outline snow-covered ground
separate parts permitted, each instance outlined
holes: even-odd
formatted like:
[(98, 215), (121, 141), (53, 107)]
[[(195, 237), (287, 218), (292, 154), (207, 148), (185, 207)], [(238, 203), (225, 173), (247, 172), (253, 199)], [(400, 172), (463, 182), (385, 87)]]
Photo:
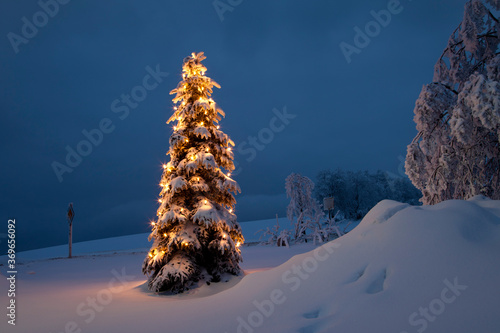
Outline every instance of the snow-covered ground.
[[(246, 332), (342, 332), (381, 332), (495, 333), (500, 331), (500, 264), (500, 202), (477, 197), (468, 201), (448, 201), (434, 206), (416, 207), (391, 201), (383, 201), (370, 211), (357, 227), (347, 235), (317, 248), (310, 244), (281, 248), (266, 246), (243, 246), (243, 265), (246, 275), (174, 296), (160, 296), (147, 292), (144, 287), (145, 278), (140, 270), (148, 245), (145, 235), (130, 236), (75, 245), (76, 259), (36, 259), (58, 253), (56, 248), (23, 253), (18, 268), (16, 291), (17, 318), (15, 327), (8, 325), (5, 313), (0, 324), (0, 332)], [(0, 288), (4, 312), (8, 282), (2, 277)], [(257, 227), (243, 225), (245, 237), (249, 239), (249, 230)], [(57, 256), (66, 256), (66, 247), (61, 247)]]
[[(123, 251), (145, 251), (151, 247), (151, 242), (148, 242), (149, 233), (138, 234), (83, 242), (73, 244), (73, 256), (80, 256), (90, 254), (101, 254), (118, 252)], [(62, 245), (21, 252), (17, 254), (17, 257), (24, 260), (28, 260), (54, 258), (68, 257), (68, 245)], [(275, 225), (277, 221), (276, 219), (263, 220), (240, 223), (245, 239), (245, 244), (258, 243), (260, 239), (260, 234), (258, 231)], [(286, 228), (290, 228), (290, 222), (285, 218), (278, 219), (280, 225)]]

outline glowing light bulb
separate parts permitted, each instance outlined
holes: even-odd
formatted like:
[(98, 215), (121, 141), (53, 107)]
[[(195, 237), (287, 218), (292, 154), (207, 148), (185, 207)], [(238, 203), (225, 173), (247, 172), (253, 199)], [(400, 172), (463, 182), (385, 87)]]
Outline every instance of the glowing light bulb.
[(158, 202), (161, 203), (162, 203), (162, 199), (158, 199)]
[(201, 121), (200, 126), (203, 126), (204, 124), (204, 122), (202, 122)]
[(153, 254), (151, 253), (149, 253), (149, 257), (153, 257)]
[(195, 156), (193, 156), (195, 155), (191, 156), (191, 160), (195, 161), (193, 160), (195, 160)]
[(222, 238), (225, 239), (226, 239), (226, 234), (223, 234)]
[(206, 152), (209, 152), (210, 148), (207, 147), (206, 150)]
[(167, 233), (164, 233), (163, 236), (166, 237), (167, 237)]
[(231, 175), (231, 173), (229, 171), (227, 175), (229, 178)]
[(207, 204), (209, 202), (206, 200), (204, 200), (204, 204)]
[(228, 147), (227, 150), (230, 151), (231, 151), (231, 147)]
[(241, 243), (239, 242), (237, 242), (236, 245), (236, 247), (240, 247)]
[(163, 249), (162, 252), (162, 254), (165, 254), (166, 253)]
[(229, 212), (232, 213), (233, 209), (229, 209)]
[(177, 126), (175, 126), (173, 127), (174, 131), (177, 131)]
[(166, 164), (163, 164), (163, 167), (164, 169), (168, 167), (167, 166)]
[(218, 125), (215, 127), (218, 129), (221, 127)]
[(154, 226), (155, 226), (155, 222), (151, 222), (151, 225)]
[(185, 142), (189, 142), (189, 139), (187, 138), (186, 137)]
[(183, 209), (183, 208), (181, 208), (180, 210), (182, 213)]

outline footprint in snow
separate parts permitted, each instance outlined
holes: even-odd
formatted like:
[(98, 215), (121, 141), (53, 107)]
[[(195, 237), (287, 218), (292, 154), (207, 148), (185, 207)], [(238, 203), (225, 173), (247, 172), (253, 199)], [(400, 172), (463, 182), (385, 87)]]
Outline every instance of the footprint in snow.
[(385, 289), (385, 283), (387, 276), (387, 269), (383, 269), (376, 277), (373, 281), (368, 287), (366, 291), (369, 294), (373, 294), (381, 292)]
[(314, 319), (319, 317), (320, 310), (316, 310), (311, 312), (305, 313), (304, 312), (303, 317), (309, 319)]

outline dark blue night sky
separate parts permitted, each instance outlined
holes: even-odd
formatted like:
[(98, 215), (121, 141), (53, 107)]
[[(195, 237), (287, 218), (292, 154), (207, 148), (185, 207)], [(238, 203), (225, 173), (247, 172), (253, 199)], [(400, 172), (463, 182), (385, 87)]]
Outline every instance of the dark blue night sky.
[[(313, 178), (319, 170), (331, 168), (382, 170), (398, 174), (407, 145), (416, 133), (413, 117), (413, 107), (422, 86), (432, 80), (433, 67), (445, 47), (449, 36), (461, 21), (465, 0), (403, 0), (397, 5), (395, 0), (317, 1), (254, 1), (220, 0), (218, 13), (212, 1), (67, 1), (54, 7), (55, 0), (34, 1), (1, 1), (0, 6), (0, 85), (2, 120), (0, 124), (2, 158), (0, 177), (2, 189), (0, 234), (6, 235), (8, 218), (16, 218), (18, 250), (61, 244), (67, 241), (66, 207), (73, 201), (75, 209), (74, 242), (149, 231), (148, 221), (156, 216), (158, 185), (172, 127), (164, 122), (170, 117), (173, 105), (169, 93), (180, 81), (182, 60), (193, 52), (205, 51), (207, 74), (222, 86), (212, 97), (227, 114), (220, 127), (235, 141), (239, 153), (235, 154), (239, 172), (235, 177), (242, 189), (236, 208), (240, 222), (285, 215), (287, 202), (284, 192), (284, 179), (293, 171)], [(66, 163), (68, 148), (88, 155), (71, 160), (73, 167), (58, 178), (52, 166)], [(392, 9), (391, 18), (376, 24), (373, 13)], [(356, 47), (347, 60), (340, 47), (341, 42)], [(372, 37), (355, 39), (355, 27), (368, 30)], [(35, 20), (40, 24), (36, 31), (22, 26)], [(80, 142), (87, 140), (85, 133), (92, 136), (95, 143), (90, 146)], [(41, 2), (53, 15), (36, 14), (42, 10)], [(102, 137), (93, 130), (101, 127)]]

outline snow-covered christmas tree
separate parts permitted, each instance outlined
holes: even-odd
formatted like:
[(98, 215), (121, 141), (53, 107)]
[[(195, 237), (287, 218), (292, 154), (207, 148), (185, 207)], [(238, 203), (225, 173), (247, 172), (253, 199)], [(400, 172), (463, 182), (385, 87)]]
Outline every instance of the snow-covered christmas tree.
[(176, 105), (173, 114), (167, 123), (175, 122), (170, 140), (170, 161), (163, 166), (164, 170), (160, 183), (161, 188), (157, 221), (152, 223), (152, 232), (149, 239), (155, 240), (143, 264), (143, 273), (149, 275), (148, 286), (151, 291), (179, 293), (185, 291), (199, 281), (218, 282), (225, 273), (237, 275), (240, 271), (241, 252), (239, 248), (244, 240), (234, 212), (235, 199), (232, 193), (240, 192), (239, 184), (231, 178), (230, 172), (234, 169), (232, 147), (234, 143), (228, 136), (220, 130), (219, 122), (224, 114), (211, 97), (213, 86), (220, 88), (217, 83), (205, 75), (206, 69), (200, 62), (206, 58), (201, 51), (184, 59), (182, 80), (171, 93), (176, 95), (173, 101)]

